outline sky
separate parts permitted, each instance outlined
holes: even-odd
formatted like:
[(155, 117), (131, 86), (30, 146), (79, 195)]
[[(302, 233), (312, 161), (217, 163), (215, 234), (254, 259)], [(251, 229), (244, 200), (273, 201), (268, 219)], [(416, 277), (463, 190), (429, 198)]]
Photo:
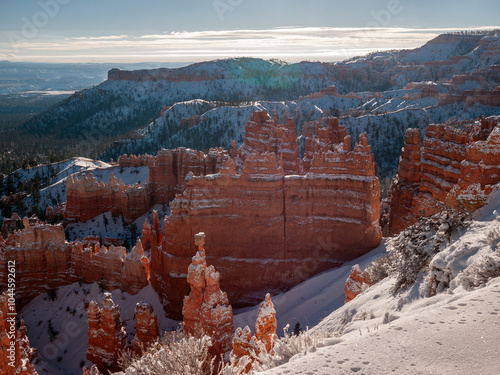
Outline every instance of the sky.
[(291, 62), (308, 60), (321, 61), (337, 61), (374, 51), (418, 47), (439, 34), (457, 30), (500, 28), (500, 0), (359, 0), (344, 1), (328, 0), (48, 0), (0, 0), (0, 60), (46, 62), (194, 62), (221, 58), (246, 56), (278, 59)]

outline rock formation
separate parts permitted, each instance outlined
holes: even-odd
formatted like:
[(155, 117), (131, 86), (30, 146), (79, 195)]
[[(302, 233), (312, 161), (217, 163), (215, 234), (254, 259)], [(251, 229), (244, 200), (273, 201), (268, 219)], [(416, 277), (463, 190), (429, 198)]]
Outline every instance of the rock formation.
[(227, 157), (227, 151), (220, 149), (210, 149), (207, 155), (202, 152), (184, 148), (179, 148), (174, 150), (160, 150), (157, 155), (150, 161), (149, 166), (150, 171), (148, 184), (152, 197), (153, 203), (167, 203), (174, 199), (175, 195), (183, 192), (185, 187), (184, 182), (186, 176), (190, 173), (197, 176), (216, 173), (223, 160)]
[(135, 312), (136, 330), (136, 334), (132, 342), (132, 348), (139, 356), (152, 343), (159, 337), (159, 332), (157, 318), (151, 305), (145, 302), (140, 302), (136, 304)]
[(36, 296), (52, 289), (78, 281), (83, 281), (89, 283), (97, 282), (109, 290), (120, 289), (132, 294), (136, 294), (149, 283), (149, 261), (145, 255), (140, 239), (130, 253), (126, 254), (125, 248), (112, 245), (108, 247), (101, 247), (97, 241), (87, 238), (83, 243), (79, 242), (69, 243), (65, 241), (64, 231), (61, 225), (52, 225), (36, 222), (31, 222), (24, 217), (25, 228), (12, 234), (5, 240), (0, 235), (0, 285), (3, 290), (7, 283), (7, 265), (11, 262), (15, 262), (16, 274), (16, 301), (19, 307), (23, 306)]
[(71, 265), (71, 252), (65, 240), (64, 231), (62, 225), (51, 225), (40, 223), (29, 224), (29, 220), (25, 217), (23, 221), (25, 228), (10, 235), (6, 240), (0, 239), (0, 277), (2, 290), (7, 283), (7, 265), (11, 262), (15, 262), (16, 274), (16, 299), (20, 308), (26, 304), (34, 297), (49, 290), (76, 281), (72, 274)]
[(149, 284), (149, 260), (144, 254), (140, 238), (134, 247), (128, 255), (125, 248), (112, 245), (108, 248), (104, 246), (102, 248), (98, 245), (85, 247), (80, 243), (76, 242), (71, 245), (71, 267), (77, 279), (87, 283), (91, 283), (97, 281), (108, 290), (120, 289), (132, 294), (136, 294)]
[(298, 147), (296, 141), (297, 135), (292, 118), (285, 124), (279, 124), (276, 115), (271, 120), (267, 112), (263, 112), (254, 112), (249, 122), (247, 122), (245, 130), (244, 144), (239, 148), (239, 158), (244, 162), (249, 155), (253, 154), (272, 153), (277, 155), (279, 163), (282, 167), (285, 174), (298, 174), (299, 170), (298, 157)]
[(63, 217), (69, 221), (76, 221), (85, 222), (102, 213), (110, 211), (114, 217), (123, 215), (126, 222), (130, 223), (148, 211), (154, 204), (169, 203), (177, 193), (181, 193), (185, 189), (184, 180), (187, 174), (192, 173), (196, 176), (215, 173), (227, 156), (227, 151), (218, 148), (210, 149), (209, 154), (189, 149), (179, 148), (174, 150), (160, 150), (156, 157), (145, 155), (138, 156), (132, 155), (128, 156), (124, 155), (119, 158), (119, 165), (123, 167), (138, 167), (147, 164), (149, 171), (148, 183), (144, 186), (134, 185), (125, 185), (122, 181), (118, 181), (112, 174), (106, 183), (100, 182), (90, 173), (89, 175), (83, 174), (80, 180), (75, 176), (69, 176), (66, 182), (67, 194), (67, 202)]
[(264, 300), (259, 309), (255, 327), (255, 338), (257, 343), (262, 343), (263, 347), (268, 353), (272, 352), (274, 347), (274, 343), (277, 338), (276, 329), (277, 329), (276, 312), (273, 305), (270, 294), (267, 294)]
[(248, 364), (246, 368), (246, 372), (250, 371), (252, 363), (256, 360), (261, 352), (272, 353), (277, 336), (276, 331), (277, 328), (276, 313), (274, 306), (271, 300), (270, 294), (267, 294), (259, 309), (255, 327), (255, 336), (251, 335), (250, 329), (247, 325), (244, 329), (238, 328), (234, 336), (233, 343), (233, 360), (236, 364), (245, 356)]
[(493, 185), (500, 181), (500, 170), (499, 118), (484, 118), (480, 121), (429, 125), (426, 131), (422, 149), (418, 150), (417, 134), (415, 130), (407, 131), (403, 153), (400, 162), (398, 177), (391, 189), (389, 220), (391, 232), (395, 234), (415, 222), (418, 217), (431, 215), (437, 212), (445, 206), (472, 211), (484, 205)]
[[(372, 153), (363, 134), (352, 151), (349, 136), (342, 137), (345, 131), (332, 119), (330, 127), (322, 131), (329, 141), (321, 151), (314, 154), (309, 173), (305, 175), (286, 175), (280, 166), (279, 147), (272, 148), (273, 152), (265, 151), (266, 146), (257, 139), (275, 139), (264, 134), (262, 128), (276, 135), (276, 121), (268, 118), (267, 114), (257, 112), (252, 117), (247, 134), (251, 146), (243, 145), (239, 151), (246, 161), (227, 160), (221, 167), (218, 174), (206, 176), (187, 176), (185, 193), (170, 203), (171, 215), (165, 219), (162, 245), (151, 248), (152, 268), (151, 281), (163, 301), (166, 313), (177, 319), (180, 312), (177, 308), (187, 292), (184, 276), (195, 248), (191, 235), (207, 228), (207, 251), (214, 256), (212, 263), (224, 276), (222, 287), (227, 293), (232, 304), (238, 306), (253, 305), (262, 299), (268, 291), (283, 291), (322, 271), (337, 266), (343, 261), (355, 258), (378, 245), (382, 236), (378, 222), (379, 212), (379, 185)], [(259, 153), (246, 154), (257, 147), (264, 147)], [(240, 276), (249, 273), (253, 274), (252, 281)]]
[(100, 182), (91, 174), (83, 174), (80, 180), (75, 176), (68, 176), (66, 183), (67, 199), (64, 217), (70, 220), (77, 220), (81, 222), (85, 222), (104, 212), (111, 211), (114, 216), (118, 216), (123, 213), (121, 204), (122, 194), (127, 187), (120, 179), (119, 183), (114, 175), (111, 175), (106, 183)]
[(119, 156), (118, 161), (118, 166), (121, 168), (138, 168), (144, 166), (148, 166), (150, 162), (153, 157), (151, 155), (145, 154), (143, 155), (123, 155)]
[(97, 367), (96, 365), (93, 365), (90, 370), (88, 369), (84, 366), (82, 370), (84, 370), (83, 371), (82, 375), (101, 375), (101, 373)]
[(183, 313), (184, 327), (186, 333), (190, 335), (196, 335), (202, 333), (209, 335), (213, 339), (211, 350), (211, 354), (217, 357), (231, 351), (232, 337), (234, 332), (232, 307), (229, 303), (228, 298), (226, 293), (221, 291), (219, 283), (220, 275), (212, 265), (207, 267), (204, 247), (205, 241), (205, 233), (198, 233), (195, 237), (195, 242), (198, 249), (188, 269), (187, 280), (191, 289), (189, 295), (184, 298), (182, 313)]
[(351, 268), (350, 274), (346, 281), (344, 289), (346, 297), (345, 302), (346, 303), (350, 301), (367, 288), (371, 285), (369, 274), (366, 271), (362, 273), (358, 263)]
[(33, 363), (37, 360), (37, 353), (36, 349), (30, 348), (29, 340), (26, 334), (26, 328), (23, 321), (21, 321), (19, 329), (17, 329), (16, 316), (16, 308), (13, 299), (9, 301), (9, 294), (6, 292), (0, 296), (0, 367), (2, 375), (38, 375)]
[(118, 306), (114, 304), (110, 293), (105, 293), (102, 302), (102, 308), (99, 307), (96, 301), (91, 301), (88, 308), (88, 323), (89, 327), (88, 332), (89, 340), (86, 355), (87, 359), (96, 365), (100, 372), (106, 373), (108, 370), (114, 372), (120, 370), (117, 363), (120, 354), (125, 348), (127, 344), (126, 333), (121, 321)]
[(390, 194), (390, 200), (398, 204), (390, 204), (389, 219), (390, 225), (390, 229), (393, 233), (397, 233), (411, 224), (414, 220), (410, 214), (412, 207), (413, 199), (418, 195), (421, 181), (421, 166), (420, 162), (421, 156), (421, 147), (420, 134), (418, 129), (408, 129), (405, 134), (404, 146), (402, 150), (402, 155), (400, 158), (398, 173), (391, 189)]

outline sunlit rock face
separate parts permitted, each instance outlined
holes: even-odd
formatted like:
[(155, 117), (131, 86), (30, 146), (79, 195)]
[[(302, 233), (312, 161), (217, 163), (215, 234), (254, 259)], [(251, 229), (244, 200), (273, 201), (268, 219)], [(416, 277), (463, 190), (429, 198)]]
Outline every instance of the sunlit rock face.
[(230, 351), (232, 346), (232, 339), (234, 331), (233, 320), (233, 312), (226, 293), (221, 291), (219, 281), (221, 276), (212, 265), (207, 266), (204, 247), (205, 239), (205, 233), (198, 233), (195, 237), (195, 241), (198, 248), (197, 252), (188, 268), (187, 281), (190, 287), (190, 294), (184, 298), (182, 312), (185, 332), (190, 335), (207, 334), (213, 339), (211, 350), (212, 355), (218, 357)]
[(476, 122), (465, 122), (429, 125), (426, 130), (421, 149), (416, 130), (408, 130), (405, 137), (405, 143), (395, 184), (391, 188), (390, 197), (389, 225), (392, 233), (398, 233), (416, 221), (418, 217), (433, 215), (446, 206), (471, 212), (484, 205), (494, 185), (500, 181), (500, 131), (498, 118), (484, 118)]
[[(268, 147), (265, 142), (269, 140), (276, 145), (276, 120), (270, 120), (267, 113), (255, 112), (248, 124), (247, 138), (250, 143), (241, 146), (237, 160), (230, 158), (223, 163), (217, 174), (204, 176), (187, 175), (186, 190), (170, 203), (171, 215), (165, 218), (162, 243), (151, 247), (151, 281), (163, 301), (166, 313), (172, 317), (179, 318), (183, 297), (187, 294), (186, 271), (197, 248), (192, 240), (193, 234), (202, 231), (207, 233), (207, 252), (213, 258), (209, 261), (222, 275), (221, 288), (227, 292), (231, 304), (238, 306), (255, 304), (262, 300), (268, 291), (277, 292), (285, 290), (324, 270), (337, 266), (343, 261), (356, 258), (379, 244), (381, 237), (379, 222), (379, 186), (374, 159), (364, 133), (352, 150), (350, 138), (335, 118), (328, 120), (320, 140), (312, 139), (310, 147), (317, 147), (307, 174), (297, 174), (295, 167), (291, 167), (288, 175), (284, 170), (285, 158), (279, 147)], [(150, 237), (151, 227), (143, 230)], [(251, 280), (241, 276), (251, 274)]]

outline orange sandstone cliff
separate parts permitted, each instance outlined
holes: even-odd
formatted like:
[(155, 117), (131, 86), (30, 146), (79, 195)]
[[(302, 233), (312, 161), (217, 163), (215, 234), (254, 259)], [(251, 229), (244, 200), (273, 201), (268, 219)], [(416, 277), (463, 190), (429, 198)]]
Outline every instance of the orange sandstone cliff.
[(425, 133), (422, 148), (419, 149), (418, 135), (415, 130), (409, 129), (406, 134), (404, 147), (395, 184), (391, 188), (390, 195), (389, 226), (392, 233), (398, 233), (416, 221), (418, 217), (432, 215), (446, 206), (473, 211), (485, 204), (486, 200), (494, 185), (500, 181), (500, 131), (498, 118), (484, 118), (479, 121), (429, 125)]
[[(355, 258), (378, 245), (381, 239), (381, 232), (378, 221), (379, 213), (379, 186), (374, 159), (365, 135), (361, 135), (359, 141), (352, 151), (349, 138), (333, 119), (324, 133), (339, 133), (328, 138), (330, 142), (315, 153), (308, 173), (304, 175), (287, 175), (284, 171), (278, 148), (265, 148), (265, 139), (274, 139), (276, 121), (271, 121), (265, 113), (253, 114), (248, 126), (258, 128), (251, 132), (249, 143), (242, 146), (239, 151), (245, 160), (226, 160), (217, 174), (197, 177), (189, 174), (186, 179), (186, 190), (170, 203), (171, 215), (165, 218), (162, 243), (151, 249), (151, 281), (163, 301), (166, 313), (172, 317), (179, 317), (182, 298), (188, 292), (185, 272), (197, 247), (192, 240), (193, 234), (203, 230), (207, 231), (207, 251), (213, 258), (211, 262), (224, 276), (221, 284), (233, 305), (240, 306), (255, 304), (270, 291), (283, 291), (318, 273)], [(252, 274), (251, 280), (240, 275)], [(262, 129), (272, 133), (269, 137)]]

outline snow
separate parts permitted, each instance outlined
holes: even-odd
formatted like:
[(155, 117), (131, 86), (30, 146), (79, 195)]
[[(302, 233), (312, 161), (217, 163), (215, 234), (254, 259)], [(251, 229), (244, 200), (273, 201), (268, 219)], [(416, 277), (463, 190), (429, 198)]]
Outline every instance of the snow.
[[(497, 243), (500, 239), (500, 193), (497, 185), (486, 206), (474, 215), (475, 219), (463, 234), (453, 239), (450, 244), (433, 258), (429, 265), (433, 273), (440, 272), (449, 279), (449, 288), (445, 287), (435, 296), (429, 297), (429, 271), (421, 275), (415, 284), (396, 294), (391, 293), (395, 278), (389, 277), (367, 289), (348, 304), (342, 305), (344, 278), (339, 275), (337, 287), (329, 297), (337, 301), (337, 310), (327, 316), (311, 330), (328, 336), (319, 347), (294, 356), (288, 363), (261, 373), (270, 375), (287, 374), (355, 374), (385, 375), (390, 373), (417, 374), (478, 374), (497, 375), (500, 368), (500, 278), (496, 277), (471, 291), (463, 287), (470, 264), (479, 264), (486, 256), (499, 258)], [(314, 288), (309, 288), (306, 299), (296, 292), (306, 285), (325, 277), (331, 278), (336, 272), (347, 274), (347, 266), (328, 272), (307, 281), (287, 294), (273, 298), (277, 313), (278, 325), (284, 326), (283, 318), (290, 324), (300, 319), (293, 319), (281, 304), (284, 297), (294, 309), (301, 307), (312, 310), (310, 298), (318, 291)], [(365, 256), (365, 262), (359, 262), (362, 269), (367, 258), (381, 253), (379, 249)], [(333, 303), (327, 308), (336, 308)], [(238, 315), (235, 320), (244, 317)]]
[[(74, 283), (57, 289), (57, 299), (52, 301), (45, 295), (38, 296), (20, 311), (19, 315), (25, 321), (31, 346), (38, 348), (39, 358), (36, 368), (40, 375), (81, 375), (80, 363), (86, 362), (85, 354), (88, 342), (88, 329), (87, 314), (85, 306), (92, 300), (96, 300), (101, 307), (104, 293), (96, 283), (90, 284)], [(160, 331), (170, 331), (177, 328), (178, 322), (165, 317), (162, 305), (153, 287), (149, 285), (137, 294), (133, 296), (118, 290), (111, 291), (114, 303), (119, 306), (121, 320), (126, 327), (127, 335), (130, 341), (135, 335), (135, 326), (134, 317), (136, 304), (143, 301), (147, 302), (152, 305), (158, 320)], [(59, 332), (56, 338), (51, 342), (48, 329), (49, 320), (55, 331)]]

